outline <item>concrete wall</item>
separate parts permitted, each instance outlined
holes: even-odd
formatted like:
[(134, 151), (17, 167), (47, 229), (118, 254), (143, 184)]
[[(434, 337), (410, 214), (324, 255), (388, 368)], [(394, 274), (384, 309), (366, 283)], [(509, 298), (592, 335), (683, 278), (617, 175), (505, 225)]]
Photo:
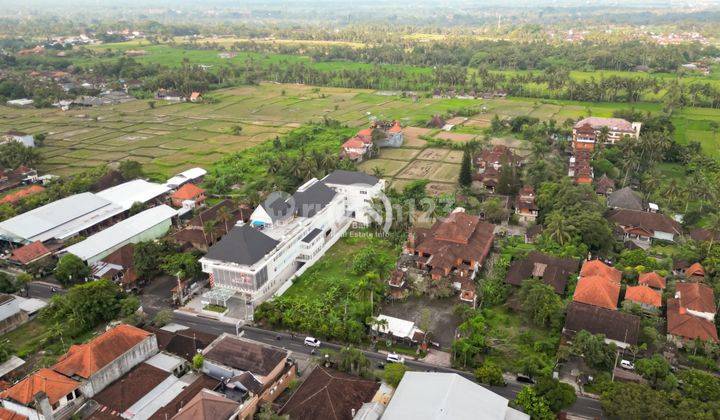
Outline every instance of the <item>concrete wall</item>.
[(100, 392), (107, 386), (118, 379), (140, 363), (159, 352), (156, 336), (152, 335), (126, 352), (109, 364), (98, 371), (82, 384), (80, 389), (84, 396), (90, 398)]

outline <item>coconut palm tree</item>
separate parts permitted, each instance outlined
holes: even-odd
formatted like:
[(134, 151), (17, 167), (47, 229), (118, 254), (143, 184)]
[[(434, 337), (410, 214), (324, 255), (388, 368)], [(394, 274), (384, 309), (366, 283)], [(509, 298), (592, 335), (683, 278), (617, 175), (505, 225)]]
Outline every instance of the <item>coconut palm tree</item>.
[[(203, 223), (203, 232), (205, 241), (207, 246), (209, 247), (211, 242), (214, 242), (214, 236), (215, 228), (217, 224), (217, 220), (209, 220)], [(208, 238), (209, 236), (210, 240), (208, 242)]]
[(573, 231), (575, 230), (575, 227), (568, 223), (567, 219), (560, 213), (554, 212), (547, 217), (547, 230), (551, 239), (555, 240), (561, 247), (571, 240)]
[(710, 239), (708, 249), (708, 253), (714, 244), (716, 237), (720, 237), (720, 212), (716, 212), (708, 215), (707, 218), (707, 229), (710, 233)]
[(227, 207), (224, 206), (219, 208), (217, 213), (218, 219), (224, 223), (225, 230), (226, 234), (229, 231), (228, 222), (232, 220), (232, 216), (228, 210)]

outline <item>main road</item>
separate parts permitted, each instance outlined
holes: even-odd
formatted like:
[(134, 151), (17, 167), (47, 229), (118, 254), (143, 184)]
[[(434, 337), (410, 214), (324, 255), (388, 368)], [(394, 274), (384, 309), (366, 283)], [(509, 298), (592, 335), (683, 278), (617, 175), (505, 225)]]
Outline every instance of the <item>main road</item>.
[[(173, 321), (197, 330), (215, 334), (242, 332), (244, 337), (268, 344), (284, 348), (293, 352), (311, 355), (312, 348), (303, 344), (304, 337), (295, 336), (285, 333), (262, 329), (245, 325), (237, 326), (215, 319), (183, 314), (175, 311)], [(599, 401), (579, 395), (574, 405), (568, 410), (570, 413), (590, 418), (603, 418), (603, 413)], [(406, 360), (405, 365), (414, 370), (456, 373), (475, 382), (474, 376), (468, 372), (438, 366), (414, 360)], [(524, 385), (514, 381), (503, 387), (485, 386), (490, 390), (512, 401)], [(385, 362), (386, 355), (372, 351), (362, 350), (366, 357), (376, 366)], [(324, 343), (321, 347), (336, 350), (340, 350), (343, 346), (333, 343)]]

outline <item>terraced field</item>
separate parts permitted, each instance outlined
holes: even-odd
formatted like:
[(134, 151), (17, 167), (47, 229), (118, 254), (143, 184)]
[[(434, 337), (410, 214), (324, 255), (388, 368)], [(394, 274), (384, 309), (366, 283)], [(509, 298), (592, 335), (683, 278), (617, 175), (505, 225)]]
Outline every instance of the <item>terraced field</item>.
[[(368, 90), (314, 87), (301, 85), (265, 84), (221, 90), (207, 96), (214, 99), (208, 103), (169, 104), (157, 100), (153, 108), (147, 101), (138, 100), (120, 105), (67, 111), (44, 109), (17, 109), (0, 106), (0, 131), (15, 129), (33, 134), (48, 133), (45, 145), (39, 149), (46, 159), (40, 170), (61, 175), (75, 172), (83, 168), (128, 159), (141, 161), (150, 175), (163, 178), (189, 167), (199, 165), (208, 167), (223, 155), (240, 151), (293, 129), (305, 122), (325, 117), (336, 119), (353, 127), (366, 126), (370, 117), (400, 120), (405, 127), (406, 141), (401, 149), (383, 149), (379, 158), (365, 163), (360, 167), (370, 170), (377, 165), (399, 186), (405, 181), (424, 176), (441, 185), (454, 184), (460, 161), (456, 153), (437, 158), (423, 159), (428, 136), (456, 141), (465, 141), (477, 137), (492, 115), (511, 116), (528, 114), (544, 119), (554, 118), (559, 122), (584, 115), (610, 116), (615, 108), (629, 108), (628, 104), (592, 104), (556, 101), (540, 101), (519, 98), (486, 100), (438, 99), (423, 98), (415, 101), (397, 96), (380, 95)], [(678, 113), (673, 119), (677, 128), (675, 135), (682, 142), (699, 140), (708, 156), (720, 157), (720, 136), (712, 128), (711, 121), (720, 121), (720, 110), (689, 108)], [(470, 106), (485, 110), (450, 133), (418, 127), (435, 114)], [(495, 138), (492, 143), (502, 142), (521, 149), (523, 141)], [(424, 170), (421, 164), (409, 165), (417, 160), (435, 162), (433, 169)], [(635, 104), (638, 109), (657, 111), (659, 104)], [(238, 136), (231, 133), (234, 126), (243, 127)]]

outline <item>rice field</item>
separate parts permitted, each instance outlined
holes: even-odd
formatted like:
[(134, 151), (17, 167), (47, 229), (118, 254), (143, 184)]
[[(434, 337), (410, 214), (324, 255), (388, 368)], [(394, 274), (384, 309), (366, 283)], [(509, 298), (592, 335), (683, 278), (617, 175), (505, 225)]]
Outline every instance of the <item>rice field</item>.
[[(370, 118), (399, 119), (404, 126), (405, 143), (401, 149), (382, 149), (380, 158), (361, 164), (362, 169), (381, 168), (387, 177), (402, 179), (427, 175), (440, 177), (431, 181), (455, 183), (445, 171), (424, 173), (405, 167), (415, 160), (428, 160), (459, 166), (461, 155), (442, 149), (446, 154), (440, 157), (430, 154), (438, 148), (428, 148), (426, 138), (444, 138), (458, 143), (481, 137), (476, 133), (496, 114), (505, 117), (531, 115), (560, 122), (566, 119), (589, 115), (610, 116), (615, 109), (628, 108), (630, 104), (598, 103), (582, 103), (566, 101), (543, 101), (519, 98), (476, 100), (422, 98), (416, 101), (398, 96), (379, 95), (369, 90), (333, 88), (318, 88), (302, 85), (264, 83), (258, 86), (246, 86), (215, 91), (205, 96), (214, 99), (209, 103), (186, 103), (176, 104), (138, 100), (119, 105), (63, 111), (52, 109), (19, 109), (0, 106), (0, 132), (13, 129), (35, 134), (47, 133), (45, 144), (39, 149), (46, 160), (40, 168), (43, 172), (61, 175), (69, 174), (91, 166), (131, 159), (142, 162), (148, 174), (159, 179), (196, 165), (210, 166), (220, 158), (282, 135), (306, 122), (326, 117), (338, 120), (352, 127), (366, 127)], [(678, 142), (699, 141), (706, 154), (720, 159), (720, 137), (711, 122), (720, 120), (720, 110), (701, 108), (686, 108), (673, 116)], [(468, 106), (482, 107), (485, 111), (473, 117), (456, 131), (446, 132), (417, 126), (423, 121), (428, 121), (433, 115)], [(635, 104), (636, 108), (649, 111), (659, 111), (660, 104)], [(512, 147), (522, 147), (522, 140), (494, 139), (493, 141), (512, 142)], [(242, 127), (238, 135), (233, 134), (234, 127)]]

